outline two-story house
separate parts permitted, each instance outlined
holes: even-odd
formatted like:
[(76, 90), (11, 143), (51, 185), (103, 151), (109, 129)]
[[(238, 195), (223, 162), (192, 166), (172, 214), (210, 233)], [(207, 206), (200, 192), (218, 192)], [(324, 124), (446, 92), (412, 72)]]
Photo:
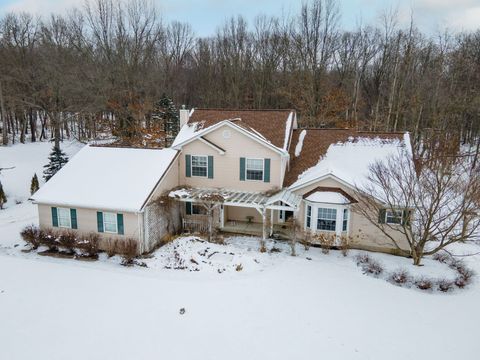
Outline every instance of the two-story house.
[[(38, 205), (40, 226), (70, 228), (83, 232), (96, 231), (107, 237), (130, 237), (139, 240), (141, 252), (150, 250), (173, 229), (205, 226), (205, 200), (210, 194), (222, 195), (214, 211), (214, 225), (221, 231), (263, 236), (281, 233), (288, 218), (295, 218), (304, 232), (328, 234), (349, 239), (350, 246), (372, 250), (395, 252), (396, 246), (353, 208), (359, 193), (354, 190), (367, 179), (369, 164), (410, 146), (408, 134), (359, 132), (349, 129), (298, 129), (296, 112), (292, 110), (252, 110), (195, 109), (180, 111), (181, 129), (171, 148), (158, 150), (150, 149), (121, 149), (87, 146), (32, 197)], [(384, 211), (378, 221), (397, 222), (401, 214)], [(167, 194), (177, 205), (165, 212), (159, 199)]]

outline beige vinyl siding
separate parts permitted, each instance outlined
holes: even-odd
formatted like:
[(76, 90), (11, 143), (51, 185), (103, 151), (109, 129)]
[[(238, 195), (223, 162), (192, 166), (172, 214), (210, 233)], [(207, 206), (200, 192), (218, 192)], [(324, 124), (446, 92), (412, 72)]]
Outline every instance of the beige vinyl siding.
[[(204, 136), (206, 139), (225, 150), (225, 154), (221, 155), (217, 150), (197, 139), (186, 145), (182, 149), (179, 161), (179, 180), (180, 184), (194, 187), (207, 188), (223, 188), (247, 191), (267, 191), (272, 189), (281, 187), (281, 155), (268, 147), (250, 138), (237, 130), (225, 125)], [(249, 158), (270, 158), (270, 182), (256, 181), (240, 181), (240, 157)], [(210, 155), (214, 157), (214, 178), (210, 179), (203, 177), (186, 177), (185, 170), (185, 155)], [(224, 129), (230, 131), (231, 136), (227, 140), (223, 136)]]
[[(97, 211), (115, 212), (115, 211), (80, 208), (75, 207), (77, 211), (77, 221), (78, 229), (74, 230), (85, 234), (92, 232), (97, 233), (103, 238), (133, 238), (137, 240), (141, 239), (142, 233), (140, 226), (142, 220), (139, 214), (124, 212), (119, 212), (123, 214), (124, 226), (124, 235), (121, 235), (109, 233), (98, 233), (97, 224)], [(39, 224), (41, 228), (53, 228), (52, 224), (51, 205), (39, 204), (38, 205)], [(54, 206), (58, 208), (63, 206)]]
[[(367, 219), (360, 214), (355, 212), (350, 208), (349, 217), (349, 229), (348, 236), (351, 247), (364, 249), (368, 250), (394, 252), (396, 248), (395, 244)], [(294, 191), (297, 194), (302, 195), (314, 189), (319, 186), (340, 188), (352, 196), (356, 197), (353, 190), (333, 178), (326, 178), (311, 185)], [(401, 234), (394, 231), (390, 233), (394, 237), (399, 245), (405, 249), (409, 248), (408, 244)], [(302, 201), (298, 214), (298, 218), (303, 227), (305, 224), (305, 202)], [(312, 218), (317, 216), (317, 214), (312, 214)]]
[(179, 159), (182, 155), (181, 154), (175, 158), (172, 163), (170, 167), (165, 174), (155, 189), (150, 197), (151, 199), (155, 199), (161, 196), (169, 190), (178, 186), (179, 172), (179, 167), (178, 163)]

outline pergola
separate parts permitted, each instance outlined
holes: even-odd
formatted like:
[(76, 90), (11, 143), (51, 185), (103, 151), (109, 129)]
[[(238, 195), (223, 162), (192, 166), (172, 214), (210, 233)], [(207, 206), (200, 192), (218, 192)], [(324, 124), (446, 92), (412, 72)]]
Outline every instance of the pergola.
[[(220, 206), (220, 205), (241, 207), (254, 208), (261, 214), (263, 226), (263, 239), (267, 238), (266, 220), (267, 210), (276, 210), (291, 211), (295, 214), (297, 212), (302, 200), (301, 196), (295, 194), (288, 189), (284, 189), (272, 194), (268, 193), (220, 189), (196, 188), (181, 188), (170, 192), (169, 196), (183, 202), (202, 203), (208, 202)], [(220, 208), (221, 214), (221, 226), (224, 227), (224, 211), (223, 206)], [(271, 232), (273, 228), (273, 212), (271, 212)]]

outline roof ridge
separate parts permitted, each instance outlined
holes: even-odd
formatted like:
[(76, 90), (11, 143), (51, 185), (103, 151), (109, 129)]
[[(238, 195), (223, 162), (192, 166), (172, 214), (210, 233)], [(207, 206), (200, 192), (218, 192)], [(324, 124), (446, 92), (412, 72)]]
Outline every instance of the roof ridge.
[(285, 108), (279, 109), (251, 109), (233, 108), (194, 108), (196, 112), (198, 110), (217, 111), (287, 111), (291, 112), (292, 111), (297, 111), (294, 109)]

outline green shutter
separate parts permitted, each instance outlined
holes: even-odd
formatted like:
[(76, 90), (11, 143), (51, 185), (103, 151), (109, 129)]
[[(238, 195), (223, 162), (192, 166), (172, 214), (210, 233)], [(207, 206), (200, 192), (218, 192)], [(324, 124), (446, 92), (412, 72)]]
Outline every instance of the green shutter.
[(104, 232), (103, 219), (103, 213), (101, 212), (97, 212), (97, 229), (100, 233)]
[(214, 177), (214, 161), (213, 156), (208, 156), (208, 178), (213, 179)]
[(185, 167), (186, 165), (185, 171), (186, 177), (191, 177), (191, 155), (185, 155)]
[(245, 181), (245, 170), (246, 162), (244, 157), (241, 157), (240, 160), (240, 181)]
[(51, 209), (52, 219), (52, 226), (54, 227), (58, 227), (58, 218), (57, 209), (56, 207), (52, 207)]
[(117, 214), (117, 224), (118, 234), (123, 235), (124, 233), (124, 223), (123, 214)]
[(71, 228), (73, 229), (77, 229), (78, 228), (77, 219), (77, 213), (76, 209), (70, 209), (71, 224)]
[(268, 158), (264, 159), (264, 182), (270, 182), (270, 160), (271, 159)]
[(378, 221), (380, 224), (384, 224), (386, 219), (386, 209), (379, 209), (379, 212)]
[(185, 206), (186, 215), (191, 215), (192, 213), (192, 203), (190, 202), (186, 202), (185, 204), (186, 208)]

